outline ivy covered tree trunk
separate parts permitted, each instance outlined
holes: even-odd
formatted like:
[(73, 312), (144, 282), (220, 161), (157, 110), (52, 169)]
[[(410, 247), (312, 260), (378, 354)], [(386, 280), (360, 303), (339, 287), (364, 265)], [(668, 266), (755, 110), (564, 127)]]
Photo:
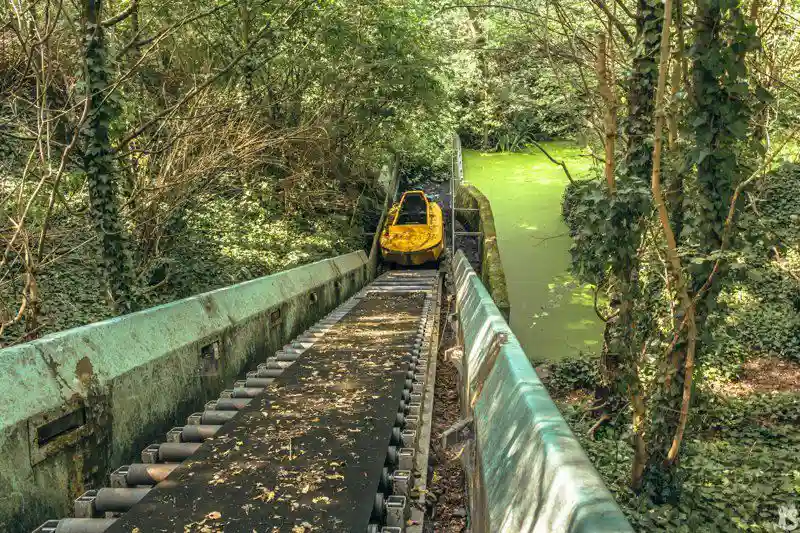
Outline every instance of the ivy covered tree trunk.
[[(717, 0), (698, 0), (694, 23), (694, 45), (692, 49), (692, 110), (687, 119), (693, 127), (694, 148), (689, 154), (691, 164), (696, 165), (696, 174), (682, 232), (684, 246), (694, 249), (696, 260), (688, 265), (688, 290), (694, 304), (694, 320), (698, 334), (696, 352), (702, 354), (702, 333), (710, 313), (714, 310), (720, 289), (719, 278), (725, 274), (726, 264), (720, 253), (732, 237), (735, 228), (726, 223), (734, 191), (742, 176), (742, 167), (738, 155), (747, 136), (750, 115), (746, 100), (749, 92), (746, 74), (745, 53), (757, 45), (754, 28), (746, 23), (739, 4), (725, 4)], [(663, 377), (651, 403), (650, 456), (645, 475), (648, 489), (657, 502), (675, 502), (681, 494), (681, 480), (678, 462), (687, 423), (693, 369), (688, 336), (685, 328), (679, 328), (677, 339), (664, 361)], [(674, 324), (680, 324), (684, 317), (680, 315), (674, 317)]]
[(640, 0), (637, 4), (636, 37), (636, 48), (628, 90), (629, 114), (626, 125), (627, 140), (626, 155), (614, 201), (616, 215), (613, 225), (619, 229), (620, 239), (612, 264), (614, 291), (612, 301), (616, 316), (606, 323), (601, 365), (604, 382), (599, 400), (612, 408), (622, 404), (624, 398), (628, 398), (634, 409), (634, 439), (635, 455), (631, 483), (635, 487), (639, 486), (646, 456), (643, 428), (645, 412), (636, 363), (639, 341), (643, 324), (635, 324), (635, 302), (639, 298), (638, 279), (639, 262), (638, 253), (641, 238), (640, 219), (646, 214), (648, 202), (641, 201), (649, 195), (649, 177), (652, 170), (652, 143), (653, 105), (658, 72), (657, 59), (660, 48), (660, 34), (663, 22), (663, 6), (658, 0)]
[(114, 97), (108, 93), (109, 68), (107, 62), (108, 51), (106, 47), (101, 15), (102, 11), (102, 0), (84, 0), (84, 63), (87, 98), (87, 112), (81, 132), (82, 164), (87, 177), (90, 206), (90, 214), (99, 244), (101, 268), (109, 303), (114, 311), (121, 314), (132, 311), (134, 306), (131, 296), (132, 281), (131, 264), (128, 253), (125, 229), (121, 219), (117, 196), (117, 183), (109, 136), (109, 126), (115, 112)]
[(626, 159), (627, 175), (646, 184), (649, 183), (652, 167), (652, 140), (655, 94), (658, 71), (658, 56), (660, 49), (660, 40), (664, 16), (662, 2), (655, 0), (637, 0), (637, 6), (635, 55), (633, 59), (632, 70), (629, 81), (628, 102), (628, 120), (626, 125), (627, 143)]

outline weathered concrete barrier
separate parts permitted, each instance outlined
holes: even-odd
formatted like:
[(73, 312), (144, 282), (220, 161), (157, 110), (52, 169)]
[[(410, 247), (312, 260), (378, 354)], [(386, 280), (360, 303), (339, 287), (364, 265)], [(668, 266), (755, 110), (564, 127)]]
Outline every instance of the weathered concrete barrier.
[(378, 182), (380, 187), (384, 193), (384, 201), (380, 217), (373, 236), (369, 254), (369, 261), (368, 272), (371, 277), (376, 277), (381, 252), (379, 246), (380, 238), (386, 219), (389, 210), (396, 199), (398, 191), (399, 179), (400, 158), (397, 154), (393, 154), (390, 161), (382, 168)]
[(367, 283), (367, 256), (362, 252), (355, 252), (121, 317), (50, 335), (36, 341), (0, 351), (0, 532), (28, 532), (49, 517), (69, 515), (73, 499), (91, 487), (101, 485), (112, 470), (138, 456), (142, 448), (163, 437), (165, 431), (215, 397), (238, 376), (261, 361)]
[(473, 518), (473, 532), (624, 533), (633, 531), (537, 376), (522, 348), (490, 296), (462, 253), (458, 251), (453, 264), (456, 292), (456, 304), (464, 347), (462, 399), (466, 410), (473, 418), (474, 441), (471, 445), (475, 463), (469, 464)]
[(509, 320), (511, 308), (507, 290), (506, 280), (499, 251), (493, 215), (489, 200), (475, 187), (466, 183), (458, 183), (456, 190), (456, 207), (469, 209), (473, 211), (457, 211), (457, 218), (468, 230), (482, 233), (480, 248), (480, 277), (506, 320)]

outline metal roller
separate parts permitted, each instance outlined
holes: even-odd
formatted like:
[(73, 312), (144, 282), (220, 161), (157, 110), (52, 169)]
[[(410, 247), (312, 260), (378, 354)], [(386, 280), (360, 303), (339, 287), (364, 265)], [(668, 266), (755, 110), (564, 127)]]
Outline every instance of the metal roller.
[(287, 368), (293, 364), (293, 361), (289, 360), (290, 361), (284, 361), (273, 359), (274, 360), (269, 360), (265, 363), (259, 366), (259, 370), (263, 369), (267, 370), (272, 369), (280, 369), (282, 370)]
[(163, 443), (158, 446), (158, 459), (162, 462), (179, 462), (188, 458), (198, 450), (202, 444), (195, 442), (183, 442), (179, 443)]
[(236, 411), (240, 410), (249, 405), (252, 400), (248, 398), (221, 398), (216, 401), (215, 410), (220, 411)]
[(200, 425), (222, 425), (234, 417), (237, 413), (237, 411), (228, 411), (211, 410), (203, 412), (200, 418)]
[(76, 518), (82, 518), (86, 519), (102, 517), (103, 513), (119, 513), (127, 511), (141, 500), (151, 489), (151, 487), (140, 488), (128, 487), (126, 488), (106, 488), (88, 491), (79, 497), (74, 502), (74, 514)]
[(385, 513), (385, 507), (384, 502), (385, 500), (384, 495), (381, 491), (375, 494), (371, 516), (371, 519), (375, 520), (379, 522), (383, 522), (384, 517)]
[(245, 381), (245, 388), (265, 388), (274, 382), (274, 378), (266, 378), (252, 377), (248, 377)]
[(232, 390), (231, 395), (232, 398), (253, 398), (257, 396), (263, 392), (264, 388), (260, 387), (237, 387)]
[(388, 446), (387, 453), (384, 465), (392, 469), (397, 465), (398, 461), (398, 457), (397, 448), (394, 446)]
[(391, 436), (390, 440), (390, 444), (396, 446), (402, 446), (402, 433), (400, 427), (393, 427)]
[(191, 443), (196, 442), (202, 442), (207, 439), (213, 437), (221, 429), (222, 425), (187, 425), (182, 428), (181, 436), (182, 442), (187, 442)]
[(95, 509), (99, 512), (126, 512), (148, 494), (151, 488), (104, 488), (98, 490), (94, 501)]
[(386, 495), (390, 495), (392, 486), (390, 473), (388, 467), (383, 467), (379, 481), (378, 491)]
[(49, 520), (37, 528), (33, 533), (104, 533), (117, 519), (100, 519), (68, 518), (60, 520)]
[(175, 469), (180, 465), (176, 463), (171, 464), (132, 464), (127, 466), (127, 471), (125, 477), (127, 484), (132, 486), (141, 485), (154, 485), (162, 481)]
[(260, 369), (254, 372), (248, 373), (248, 378), (274, 378), (278, 377), (282, 375), (285, 369), (271, 369), (263, 368), (265, 369)]

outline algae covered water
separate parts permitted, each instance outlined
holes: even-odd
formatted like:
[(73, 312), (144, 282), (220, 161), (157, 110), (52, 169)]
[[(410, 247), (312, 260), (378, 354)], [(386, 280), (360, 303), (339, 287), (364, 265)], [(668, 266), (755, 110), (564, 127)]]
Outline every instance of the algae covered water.
[[(560, 166), (554, 164), (535, 148), (535, 152), (519, 153), (484, 153), (468, 150), (463, 153), (465, 180), (478, 188), (490, 201), (494, 214), (499, 248), (505, 272), (511, 306), (511, 326), (529, 357), (535, 362), (559, 360), (585, 353), (594, 355), (599, 352), (602, 340), (602, 323), (593, 311), (593, 294), (589, 288), (578, 284), (568, 272), (571, 240), (561, 216), (561, 199), (568, 180)], [(565, 160), (574, 179), (585, 178), (590, 170), (591, 159), (582, 155), (581, 150), (568, 142), (551, 142), (543, 145), (558, 160)]]

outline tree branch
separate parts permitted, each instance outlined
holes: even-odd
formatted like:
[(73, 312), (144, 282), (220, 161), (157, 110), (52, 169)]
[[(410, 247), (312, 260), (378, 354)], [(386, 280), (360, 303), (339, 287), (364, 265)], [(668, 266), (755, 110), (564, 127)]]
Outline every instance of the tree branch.
[(636, 18), (635, 14), (626, 6), (622, 0), (615, 0), (616, 5), (632, 20), (635, 20)]
[(492, 9), (501, 9), (519, 12), (531, 15), (539, 16), (539, 13), (526, 9), (515, 6), (500, 4), (485, 3), (487, 4), (452, 4), (441, 8), (440, 12), (442, 11), (461, 8), (472, 9), (479, 9), (483, 8)]
[(108, 27), (113, 26), (129, 17), (138, 7), (138, 0), (132, 0), (129, 6), (116, 16), (107, 19), (101, 22), (102, 27)]
[(569, 172), (565, 162), (554, 159), (546, 150), (546, 149), (533, 139), (529, 139), (529, 142), (535, 146), (553, 163), (561, 166), (563, 170), (571, 184), (575, 184), (576, 183)]
[(593, 4), (594, 4), (604, 12), (623, 38), (627, 45), (631, 46), (633, 44), (633, 40), (625, 25), (611, 12), (606, 4), (603, 0), (591, 0)]

